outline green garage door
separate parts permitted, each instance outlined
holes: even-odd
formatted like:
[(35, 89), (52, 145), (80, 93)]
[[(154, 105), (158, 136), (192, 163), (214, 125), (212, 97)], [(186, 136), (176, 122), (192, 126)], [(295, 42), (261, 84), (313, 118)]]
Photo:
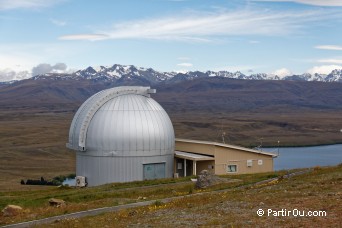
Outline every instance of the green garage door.
[(144, 180), (149, 180), (154, 179), (165, 178), (165, 163), (154, 163), (152, 164), (144, 164), (143, 167), (143, 174)]

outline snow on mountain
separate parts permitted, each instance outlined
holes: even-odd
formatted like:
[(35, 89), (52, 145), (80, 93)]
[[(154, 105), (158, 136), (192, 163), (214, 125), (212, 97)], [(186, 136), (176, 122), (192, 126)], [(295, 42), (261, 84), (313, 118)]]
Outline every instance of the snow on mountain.
[(326, 82), (342, 82), (342, 69), (337, 69), (333, 70), (330, 74), (329, 73), (325, 79)]
[[(204, 72), (200, 71), (191, 71), (182, 73), (172, 72), (163, 72), (157, 71), (151, 68), (137, 67), (130, 65), (125, 65), (115, 64), (111, 66), (102, 66), (92, 67), (90, 66), (85, 69), (77, 71), (71, 74), (67, 74), (49, 73), (32, 77), (33, 80), (45, 79), (58, 80), (67, 80), (71, 79), (76, 80), (87, 80), (111, 82), (119, 80), (121, 81), (128, 80), (132, 81), (136, 80), (140, 81), (142, 80), (151, 84), (156, 84), (162, 82), (169, 82), (169, 83), (187, 80), (192, 80), (197, 78), (212, 77), (221, 77), (234, 79), (255, 80), (291, 80), (310, 81), (333, 82), (342, 82), (342, 69), (334, 70), (329, 75), (321, 74), (315, 74), (305, 73), (300, 75), (282, 76), (274, 74), (259, 73), (248, 75), (243, 74), (239, 71), (234, 72), (224, 71), (208, 71)], [(2, 76), (0, 73), (0, 81), (8, 81), (10, 80), (7, 74)], [(21, 78), (15, 78), (18, 80), (25, 79), (25, 77)]]
[(200, 71), (191, 71), (182, 73), (170, 72), (164, 72), (156, 71), (151, 68), (136, 67), (132, 65), (124, 65), (114, 64), (113, 66), (109, 67), (100, 66), (95, 68), (91, 67), (75, 72), (74, 75), (80, 77), (87, 79), (98, 80), (113, 81), (124, 78), (128, 79), (141, 78), (145, 79), (151, 83), (168, 82), (191, 80), (198, 78), (209, 77), (221, 77), (234, 79), (255, 80), (293, 80), (310, 81), (333, 82), (342, 82), (342, 70), (334, 70), (329, 75), (319, 74), (312, 74), (306, 73), (299, 75), (285, 76), (281, 76), (273, 74), (260, 73), (248, 75), (243, 74), (239, 71), (235, 72), (223, 71), (208, 71), (204, 72)]

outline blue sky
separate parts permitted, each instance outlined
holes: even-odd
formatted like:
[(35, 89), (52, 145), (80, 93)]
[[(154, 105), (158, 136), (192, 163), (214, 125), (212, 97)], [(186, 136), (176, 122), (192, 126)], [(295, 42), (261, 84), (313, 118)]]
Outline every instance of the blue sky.
[(328, 73), (333, 69), (342, 67), (342, 0), (219, 0), (215, 1), (203, 0), (107, 0), (100, 1), (79, 0), (0, 0), (0, 74), (14, 75), (26, 72), (29, 76), (32, 72), (71, 71), (91, 66), (122, 64), (150, 67), (160, 71), (222, 70), (239, 71), (248, 74), (262, 72), (283, 75), (295, 73), (300, 74), (306, 72)]

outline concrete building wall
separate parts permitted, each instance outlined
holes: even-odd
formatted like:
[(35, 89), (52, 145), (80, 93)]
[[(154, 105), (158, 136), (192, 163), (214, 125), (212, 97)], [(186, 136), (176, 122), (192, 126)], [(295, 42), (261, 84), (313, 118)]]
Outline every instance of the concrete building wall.
[[(269, 172), (273, 171), (273, 156), (270, 154), (265, 154), (245, 148), (220, 144), (216, 143), (210, 144), (210, 142), (204, 142), (193, 140), (176, 140), (175, 148), (179, 151), (194, 153), (198, 154), (209, 155), (214, 156), (214, 161), (197, 161), (197, 175), (203, 169), (210, 170), (214, 173), (219, 175), (230, 174), (239, 174), (254, 173)], [(227, 172), (227, 168), (236, 168), (236, 172)], [(213, 169), (209, 169), (209, 165), (213, 165), (215, 167)], [(234, 167), (227, 167), (229, 166), (236, 166)]]
[(196, 164), (197, 162), (197, 167), (196, 171), (197, 175), (203, 170), (207, 170), (214, 174), (215, 174), (215, 161), (197, 161)]
[[(215, 173), (220, 175), (221, 174), (241, 174), (252, 173), (269, 172), (273, 171), (273, 160), (272, 156), (267, 155), (248, 152), (234, 149), (219, 147), (218, 145), (215, 149)], [(237, 173), (227, 173), (227, 165), (237, 165)], [(251, 166), (247, 167), (247, 161), (251, 161)]]

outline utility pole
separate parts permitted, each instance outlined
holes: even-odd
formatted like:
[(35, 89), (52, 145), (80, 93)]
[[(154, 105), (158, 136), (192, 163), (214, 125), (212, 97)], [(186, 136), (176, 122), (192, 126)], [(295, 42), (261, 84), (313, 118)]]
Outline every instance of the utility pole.
[(280, 141), (278, 139), (278, 157), (279, 155), (279, 147)]

